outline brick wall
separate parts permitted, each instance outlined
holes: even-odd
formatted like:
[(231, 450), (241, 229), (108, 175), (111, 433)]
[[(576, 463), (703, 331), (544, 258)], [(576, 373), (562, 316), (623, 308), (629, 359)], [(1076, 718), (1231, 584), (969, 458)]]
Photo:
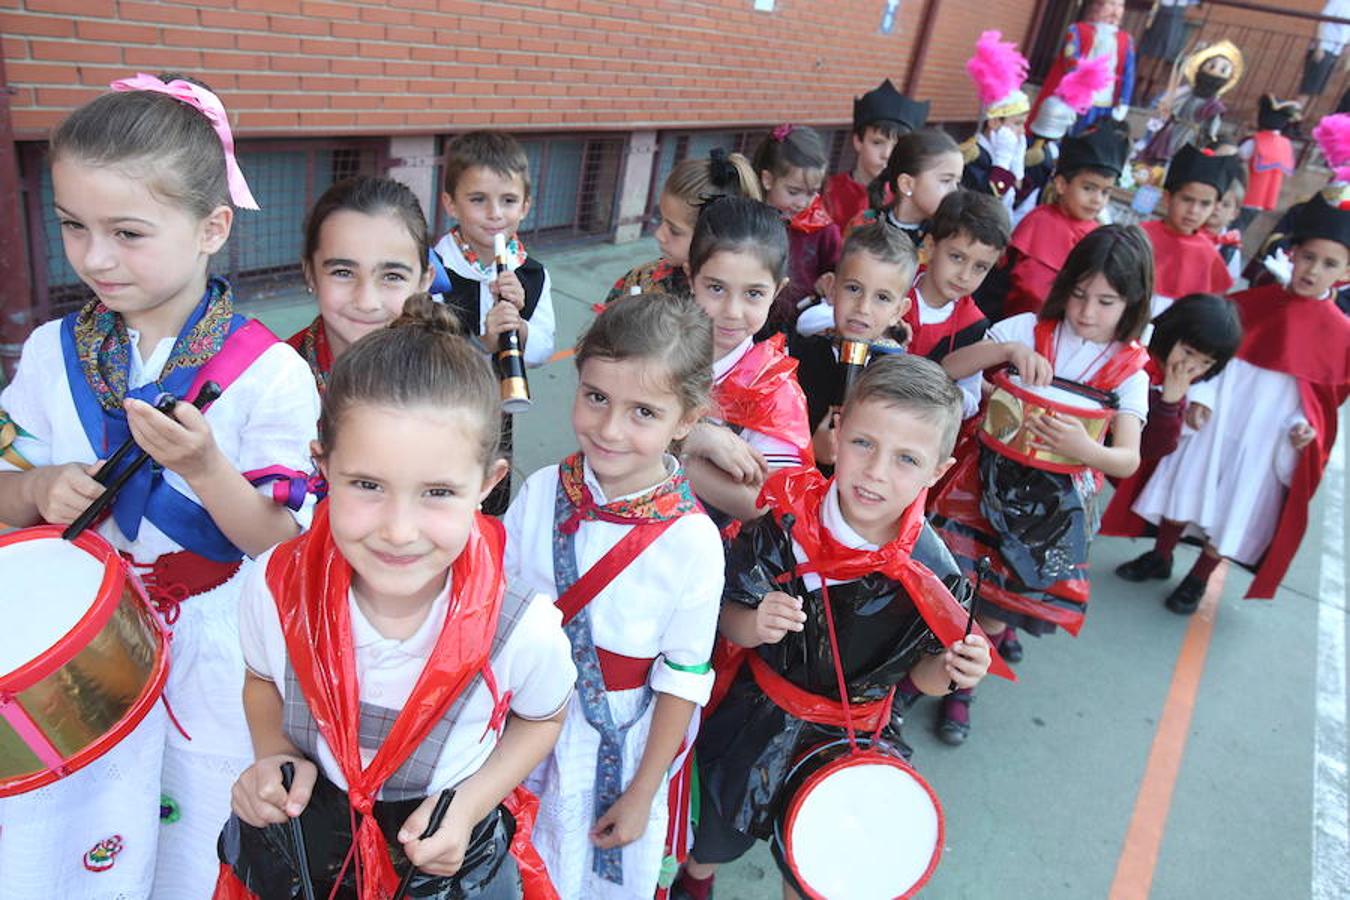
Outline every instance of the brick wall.
[[(70, 109), (100, 92), (111, 79), (136, 71), (182, 70), (198, 74), (222, 94), (242, 136), (427, 133), (487, 125), (524, 130), (713, 126), (781, 121), (842, 122), (851, 114), (851, 97), (885, 77), (903, 81), (925, 0), (902, 0), (894, 34), (878, 33), (885, 0), (778, 0), (775, 12), (754, 12), (752, 0), (674, 0), (483, 2), (472, 0), (393, 0), (383, 3), (294, 0), (0, 0), (0, 27), (17, 140), (41, 138)], [(996, 28), (1021, 41), (1035, 6), (1026, 0), (989, 0), (978, 3), (941, 3), (918, 95), (934, 99), (934, 119), (973, 119), (978, 110), (962, 65), (982, 28)]]

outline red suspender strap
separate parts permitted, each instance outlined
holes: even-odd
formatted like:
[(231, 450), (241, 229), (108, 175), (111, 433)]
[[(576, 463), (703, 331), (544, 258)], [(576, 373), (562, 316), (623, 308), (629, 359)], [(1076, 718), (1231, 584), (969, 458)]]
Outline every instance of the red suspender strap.
[(668, 528), (676, 522), (676, 517), (662, 521), (646, 522), (636, 525), (599, 560), (583, 574), (577, 580), (554, 604), (561, 610), (564, 626), (639, 555)]

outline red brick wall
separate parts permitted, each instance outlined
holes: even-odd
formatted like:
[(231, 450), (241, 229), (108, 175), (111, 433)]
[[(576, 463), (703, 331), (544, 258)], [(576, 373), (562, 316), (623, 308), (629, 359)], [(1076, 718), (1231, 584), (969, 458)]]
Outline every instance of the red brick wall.
[[(385, 3), (294, 0), (0, 0), (0, 29), (18, 139), (41, 138), (69, 109), (99, 93), (110, 80), (137, 71), (192, 71), (220, 91), (242, 135), (424, 132), (490, 125), (513, 129), (569, 129), (697, 126), (794, 120), (825, 123), (847, 121), (853, 96), (887, 76), (902, 83), (925, 0), (902, 0), (894, 34), (878, 34), (885, 0), (779, 0), (773, 13), (755, 12), (751, 0), (624, 0), (538, 0), (531, 2), (456, 0), (391, 0)], [(982, 28), (1001, 28), (1011, 39), (1022, 39), (1035, 6), (1027, 0), (988, 0), (979, 4), (948, 2), (940, 7), (918, 96), (934, 99), (934, 119), (973, 119), (978, 110), (962, 65)]]

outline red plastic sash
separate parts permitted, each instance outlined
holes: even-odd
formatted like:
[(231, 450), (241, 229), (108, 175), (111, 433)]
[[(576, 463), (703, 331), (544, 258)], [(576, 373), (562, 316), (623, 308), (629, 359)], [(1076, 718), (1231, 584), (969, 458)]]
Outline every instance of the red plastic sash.
[(562, 613), (564, 626), (570, 622), (586, 605), (668, 528), (678, 519), (668, 519), (661, 521), (649, 521), (634, 525), (605, 555), (576, 580), (569, 589), (559, 596), (555, 603)]

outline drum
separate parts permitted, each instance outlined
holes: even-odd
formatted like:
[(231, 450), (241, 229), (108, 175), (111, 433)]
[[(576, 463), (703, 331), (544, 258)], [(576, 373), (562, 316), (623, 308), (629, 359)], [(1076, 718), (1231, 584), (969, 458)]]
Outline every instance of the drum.
[(94, 761), (133, 730), (161, 697), (170, 663), (165, 628), (151, 607), (140, 582), (113, 548), (93, 531), (86, 531), (73, 541), (62, 540), (59, 526), (40, 526), (0, 535), (0, 582), (3, 586), (5, 633), (0, 650), (0, 797), (26, 792), (51, 783)]
[(999, 370), (991, 379), (994, 389), (988, 399), (979, 435), (982, 442), (997, 452), (1032, 467), (1059, 473), (1074, 473), (1086, 468), (1082, 462), (1033, 445), (1031, 432), (1025, 427), (1033, 418), (1049, 413), (1078, 419), (1095, 442), (1103, 443), (1118, 402), (1115, 394), (1056, 377), (1051, 385), (1034, 387), (1023, 385), (1018, 377)]
[(813, 747), (795, 762), (784, 783), (784, 803), (772, 836), (779, 853), (808, 897), (835, 900), (884, 900), (913, 896), (929, 880), (939, 861), (944, 843), (944, 816), (933, 789), (902, 759), (873, 748), (854, 752), (846, 739)]

